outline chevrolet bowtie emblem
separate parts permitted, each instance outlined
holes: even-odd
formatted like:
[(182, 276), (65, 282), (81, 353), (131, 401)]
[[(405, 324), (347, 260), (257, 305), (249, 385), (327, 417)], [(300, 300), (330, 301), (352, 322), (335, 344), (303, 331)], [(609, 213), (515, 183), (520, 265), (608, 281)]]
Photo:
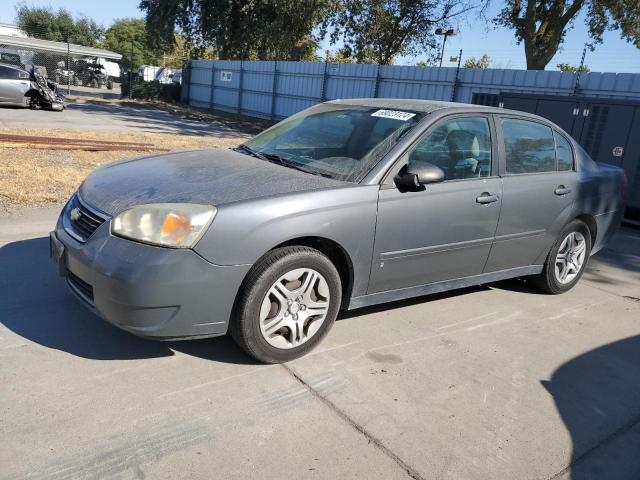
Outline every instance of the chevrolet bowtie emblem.
[(80, 210), (77, 206), (76, 208), (73, 208), (70, 212), (70, 219), (75, 222), (76, 221), (80, 218), (81, 214)]

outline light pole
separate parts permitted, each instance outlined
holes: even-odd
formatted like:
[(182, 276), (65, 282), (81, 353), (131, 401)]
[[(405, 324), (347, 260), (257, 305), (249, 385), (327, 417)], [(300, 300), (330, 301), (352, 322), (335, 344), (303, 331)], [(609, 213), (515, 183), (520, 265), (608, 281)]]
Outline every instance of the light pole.
[(454, 29), (450, 29), (446, 30), (442, 28), (438, 28), (434, 31), (436, 35), (441, 35), (445, 38), (443, 38), (442, 50), (441, 50), (439, 66), (442, 67), (443, 60), (446, 42), (448, 36), (454, 36), (458, 34), (458, 31)]

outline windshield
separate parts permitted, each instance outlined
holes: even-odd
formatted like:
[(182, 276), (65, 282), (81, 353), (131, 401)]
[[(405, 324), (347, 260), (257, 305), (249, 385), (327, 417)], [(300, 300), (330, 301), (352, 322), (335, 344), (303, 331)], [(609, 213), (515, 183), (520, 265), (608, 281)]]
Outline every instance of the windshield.
[(283, 121), (244, 144), (245, 150), (272, 161), (311, 173), (341, 180), (356, 181), (363, 177), (396, 143), (400, 137), (418, 123), (422, 116), (416, 112), (348, 105), (320, 104), (303, 111)]

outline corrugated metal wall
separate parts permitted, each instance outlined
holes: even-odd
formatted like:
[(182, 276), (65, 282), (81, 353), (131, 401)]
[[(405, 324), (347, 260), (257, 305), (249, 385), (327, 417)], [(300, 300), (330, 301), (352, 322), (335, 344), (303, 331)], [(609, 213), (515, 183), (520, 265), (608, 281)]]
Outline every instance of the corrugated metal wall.
[[(349, 64), (333, 64), (306, 62), (262, 61), (207, 61), (195, 60), (190, 62), (183, 86), (183, 97), (191, 106), (227, 111), (271, 119), (281, 119), (316, 103), (338, 98), (373, 97), (428, 99), (471, 103), (473, 93), (530, 93), (554, 95), (573, 95), (577, 74), (554, 71), (536, 71), (493, 69), (484, 70), (429, 67)], [(591, 97), (640, 100), (640, 74), (588, 73), (580, 76), (580, 94)]]

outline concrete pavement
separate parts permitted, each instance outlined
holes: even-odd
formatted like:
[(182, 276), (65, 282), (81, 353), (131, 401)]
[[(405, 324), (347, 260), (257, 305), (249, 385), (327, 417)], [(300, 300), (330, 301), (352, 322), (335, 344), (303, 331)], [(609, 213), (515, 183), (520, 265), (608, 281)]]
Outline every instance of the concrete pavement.
[(158, 343), (138, 339), (97, 319), (74, 299), (54, 272), (48, 258), (46, 234), (53, 225), (58, 208), (25, 211), (0, 219), (0, 440), (0, 478), (261, 478), (351, 478), (577, 479), (600, 478), (640, 478), (640, 250), (640, 231), (623, 228), (609, 247), (590, 262), (589, 271), (575, 289), (561, 296), (542, 295), (522, 281), (510, 281), (343, 314), (323, 343), (310, 355), (284, 366), (256, 365), (227, 338), (190, 342)]
[[(64, 111), (60, 112), (14, 108), (0, 108), (0, 128), (18, 129), (23, 128), (38, 128), (76, 130), (139, 132), (193, 135), (237, 136), (242, 134), (234, 123), (225, 120), (221, 117), (217, 120), (201, 120), (195, 115), (189, 115), (166, 108), (159, 108), (155, 106), (142, 104), (137, 105), (113, 103), (103, 104), (81, 103), (69, 103)], [(253, 130), (258, 131), (254, 125)]]

